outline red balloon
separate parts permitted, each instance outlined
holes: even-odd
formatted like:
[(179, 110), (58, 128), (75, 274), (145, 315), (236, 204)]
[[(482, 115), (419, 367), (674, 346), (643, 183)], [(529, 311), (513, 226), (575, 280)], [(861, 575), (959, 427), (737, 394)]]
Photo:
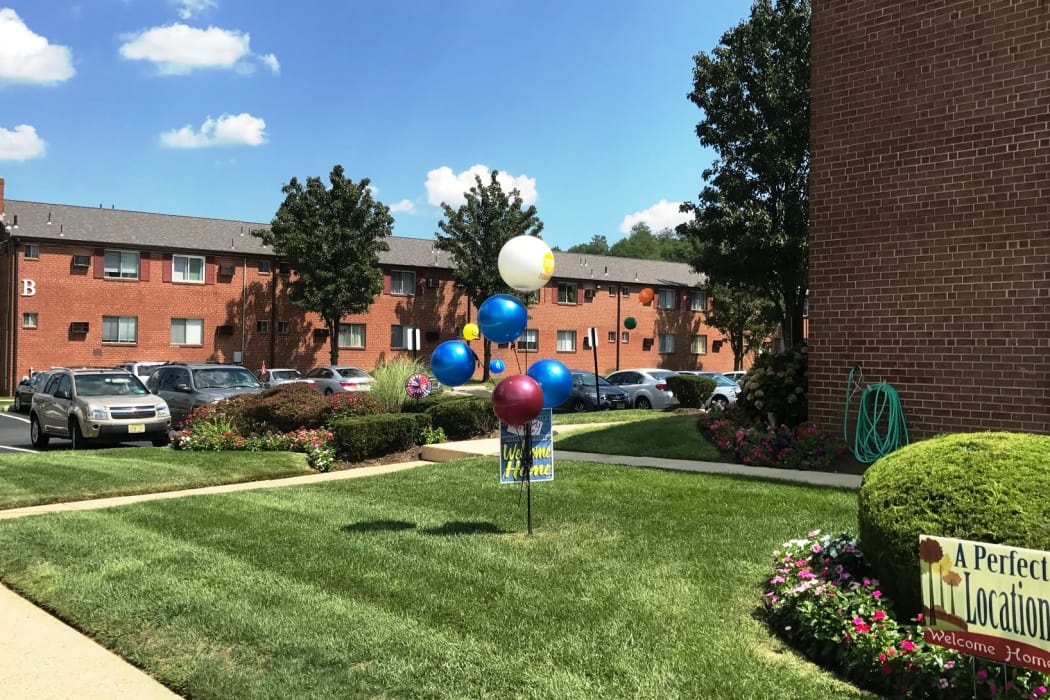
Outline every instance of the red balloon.
[(639, 301), (643, 304), (647, 304), (651, 302), (654, 297), (654, 291), (650, 288), (646, 287), (639, 291)]
[(518, 374), (505, 378), (496, 386), (492, 394), (492, 405), (494, 413), (505, 423), (512, 426), (525, 425), (537, 416), (543, 408), (544, 401), (542, 388), (539, 383), (530, 376)]

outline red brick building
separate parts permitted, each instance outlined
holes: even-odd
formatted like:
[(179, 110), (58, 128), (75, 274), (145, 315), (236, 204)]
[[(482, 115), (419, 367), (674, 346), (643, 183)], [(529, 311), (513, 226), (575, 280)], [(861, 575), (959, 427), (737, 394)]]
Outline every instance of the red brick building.
[[(111, 364), (131, 360), (239, 362), (250, 368), (288, 366), (304, 369), (330, 361), (327, 331), (316, 314), (299, 312), (287, 300), (286, 285), (292, 272), (249, 232), (265, 224), (5, 200), (0, 179), (0, 208), (4, 221), (0, 270), (0, 384), (8, 395), (19, 378), (32, 370), (67, 364)], [(598, 328), (599, 370), (604, 373), (620, 367), (732, 370), (734, 357), (718, 331), (705, 327), (702, 312), (708, 305), (703, 279), (684, 264), (557, 253), (555, 276), (529, 307), (530, 327), (514, 347), (493, 348), (493, 356), (504, 359), (509, 373), (524, 372), (528, 361), (541, 357), (557, 358), (571, 368), (593, 369), (593, 354), (585, 342), (588, 327)], [(459, 337), (462, 326), (476, 316), (476, 308), (453, 286), (451, 261), (427, 239), (390, 237), (390, 251), (380, 256), (387, 287), (366, 314), (344, 318), (339, 331), (340, 362), (370, 369), (380, 360), (412, 353), (406, 349), (408, 328), (420, 329), (422, 346), (417, 356), (426, 362), (439, 342)], [(656, 293), (653, 303), (641, 305), (637, 294), (647, 286)], [(627, 316), (638, 321), (633, 331), (623, 327)]]
[(1011, 2), (871, 0), (860, 4), (815, 0), (812, 10), (810, 285), (810, 403), (812, 416), (834, 426), (842, 423), (848, 368), (859, 363), (867, 382), (886, 381), (898, 389), (912, 436), (926, 437), (945, 432), (997, 429), (1050, 433), (1050, 50), (1050, 7), (1042, 0), (1015, 0)]

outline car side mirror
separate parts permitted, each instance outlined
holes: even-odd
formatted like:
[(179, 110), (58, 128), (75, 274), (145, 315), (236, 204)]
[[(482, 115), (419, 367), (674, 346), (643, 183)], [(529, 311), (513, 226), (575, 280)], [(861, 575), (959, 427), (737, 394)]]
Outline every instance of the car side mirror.
[(70, 399), (70, 393), (66, 390), (57, 390), (54, 394), (54, 398), (66, 399)]
[(183, 383), (179, 383), (173, 387), (174, 391), (185, 393), (191, 393), (192, 389), (188, 384)]

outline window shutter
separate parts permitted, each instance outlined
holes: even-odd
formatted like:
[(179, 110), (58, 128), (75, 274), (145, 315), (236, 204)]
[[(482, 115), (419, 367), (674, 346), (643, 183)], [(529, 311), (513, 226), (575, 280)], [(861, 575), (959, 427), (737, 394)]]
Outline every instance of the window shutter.
[(205, 259), (205, 285), (214, 285), (216, 282), (216, 262), (214, 256), (207, 256)]
[(140, 264), (139, 277), (140, 281), (147, 282), (149, 281), (150, 262), (150, 252), (140, 252)]
[(105, 253), (104, 249), (95, 249), (93, 252), (93, 277), (96, 279), (102, 279), (104, 276), (104, 263)]
[(168, 283), (172, 282), (172, 269), (173, 265), (172, 254), (168, 253), (162, 254), (162, 281)]
[(384, 277), (384, 293), (390, 295), (392, 288), (391, 275), (387, 274)]

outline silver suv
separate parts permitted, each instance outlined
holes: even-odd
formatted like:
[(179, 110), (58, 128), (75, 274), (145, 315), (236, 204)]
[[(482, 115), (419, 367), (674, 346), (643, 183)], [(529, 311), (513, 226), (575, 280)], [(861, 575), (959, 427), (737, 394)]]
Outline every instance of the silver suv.
[(110, 368), (56, 368), (49, 371), (49, 376), (33, 395), (30, 410), (30, 433), (32, 444), (39, 449), (46, 448), (52, 436), (71, 440), (73, 449), (79, 449), (94, 441), (115, 442), (149, 440), (156, 446), (168, 445), (171, 420), (169, 408), (162, 398), (151, 395), (139, 379), (125, 370)]
[(242, 366), (222, 364), (191, 364), (173, 363), (161, 366), (151, 374), (147, 381), (148, 389), (166, 401), (171, 409), (173, 425), (180, 426), (196, 408), (212, 404), (227, 398), (246, 393), (257, 393), (263, 391), (263, 386), (251, 372)]

